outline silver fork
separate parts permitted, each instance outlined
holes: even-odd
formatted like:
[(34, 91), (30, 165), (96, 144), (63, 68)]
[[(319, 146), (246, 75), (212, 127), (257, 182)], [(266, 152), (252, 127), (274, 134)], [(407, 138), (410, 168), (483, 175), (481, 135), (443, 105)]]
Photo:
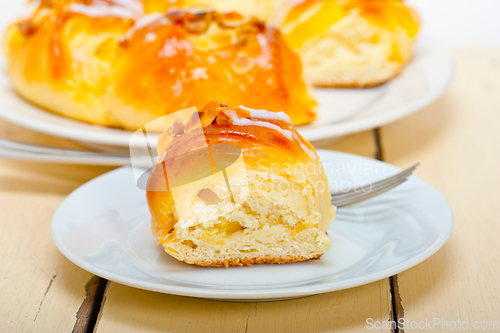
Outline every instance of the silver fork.
[[(130, 156), (125, 154), (113, 154), (90, 151), (83, 151), (25, 144), (0, 138), (0, 157), (51, 163), (65, 163), (95, 165), (108, 165), (117, 166), (130, 164)], [(338, 207), (342, 207), (362, 201), (387, 191), (406, 181), (418, 165), (418, 163), (413, 166), (391, 177), (382, 180), (375, 183), (358, 187), (346, 192), (342, 191), (335, 192), (331, 194), (331, 203)], [(149, 168), (151, 162), (148, 156), (141, 158), (136, 158), (134, 162), (134, 166), (141, 166), (145, 168)]]
[[(131, 164), (130, 155), (117, 153), (107, 153), (92, 151), (77, 150), (62, 148), (42, 146), (22, 143), (0, 138), (0, 158), (8, 158), (29, 161), (33, 161), (51, 163), (63, 163), (70, 164), (93, 165), (121, 166)], [(148, 155), (143, 157), (136, 157), (134, 160), (134, 165), (148, 169), (152, 164)]]
[(348, 191), (339, 191), (331, 193), (331, 203), (338, 208), (353, 204), (371, 198), (387, 191), (397, 186), (406, 181), (419, 164), (419, 162), (411, 167), (393, 176), (368, 185), (360, 186)]

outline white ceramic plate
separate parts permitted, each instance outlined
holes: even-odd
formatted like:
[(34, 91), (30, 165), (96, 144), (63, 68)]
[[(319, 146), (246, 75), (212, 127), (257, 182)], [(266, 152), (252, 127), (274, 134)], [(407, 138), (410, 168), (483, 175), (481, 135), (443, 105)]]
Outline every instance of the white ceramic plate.
[[(262, 264), (249, 267), (204, 268), (180, 262), (166, 254), (151, 233), (150, 218), (144, 192), (136, 187), (131, 167), (122, 167), (97, 178), (84, 185), (68, 196), (55, 213), (52, 224), (52, 236), (59, 250), (70, 260), (85, 270), (115, 282), (139, 288), (173, 294), (214, 299), (249, 301), (281, 299), (306, 296), (354, 287), (382, 279), (407, 269), (421, 262), (433, 254), (446, 242), (453, 228), (453, 215), (450, 207), (444, 197), (427, 183), (413, 176), (404, 184), (384, 194), (361, 203), (340, 209), (328, 233), (332, 240), (332, 247), (317, 261), (276, 265)], [(376, 180), (397, 172), (397, 168), (381, 162), (349, 154), (320, 150), (319, 153), (333, 187)]]
[[(453, 75), (453, 60), (447, 51), (426, 36), (420, 36), (413, 59), (398, 77), (380, 87), (360, 89), (334, 89), (328, 88), (316, 89), (316, 94), (320, 105), (317, 119), (310, 125), (299, 127), (299, 131), (308, 141), (318, 141), (341, 136), (377, 127), (408, 115), (422, 108), (440, 96), (447, 88)], [(60, 137), (96, 144), (128, 147), (131, 134), (130, 131), (108, 128), (84, 123), (53, 114), (37, 107), (20, 98), (13, 90), (6, 76), (0, 75), (0, 116), (12, 122), (31, 129)], [(142, 146), (143, 141), (129, 143), (135, 146)]]

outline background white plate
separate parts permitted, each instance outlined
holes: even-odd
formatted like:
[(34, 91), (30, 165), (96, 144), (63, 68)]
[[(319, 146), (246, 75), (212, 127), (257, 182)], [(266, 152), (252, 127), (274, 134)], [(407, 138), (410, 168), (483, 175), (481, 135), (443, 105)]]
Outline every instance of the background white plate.
[[(300, 133), (309, 141), (317, 141), (345, 135), (377, 127), (408, 115), (422, 108), (433, 101), (445, 91), (449, 84), (453, 75), (453, 61), (449, 53), (426, 36), (420, 36), (413, 59), (398, 77), (379, 87), (359, 89), (341, 89), (321, 88), (315, 89), (319, 104), (318, 117), (313, 123), (298, 128)], [(82, 142), (97, 144), (128, 147), (130, 138), (132, 132), (123, 130), (103, 127), (84, 123), (56, 115), (39, 108), (20, 98), (13, 90), (6, 75), (2, 74), (0, 78), (0, 116), (12, 122), (37, 131)], [(143, 141), (131, 141), (132, 145), (142, 147)]]
[[(276, 265), (254, 265), (250, 267), (204, 268), (180, 262), (166, 254), (151, 233), (150, 218), (144, 192), (136, 187), (131, 167), (123, 167), (92, 180), (69, 195), (55, 213), (52, 223), (52, 236), (59, 250), (70, 260), (85, 270), (119, 283), (139, 288), (173, 294), (214, 299), (249, 301), (281, 299), (311, 295), (354, 287), (382, 279), (407, 269), (421, 262), (433, 254), (446, 242), (453, 228), (453, 215), (449, 204), (439, 192), (423, 181), (413, 176), (404, 184), (382, 195), (352, 206), (340, 209), (328, 233), (332, 240), (332, 247), (317, 261)], [(381, 162), (349, 154), (318, 150), (333, 188), (366, 181), (373, 181), (397, 172), (397, 168)]]

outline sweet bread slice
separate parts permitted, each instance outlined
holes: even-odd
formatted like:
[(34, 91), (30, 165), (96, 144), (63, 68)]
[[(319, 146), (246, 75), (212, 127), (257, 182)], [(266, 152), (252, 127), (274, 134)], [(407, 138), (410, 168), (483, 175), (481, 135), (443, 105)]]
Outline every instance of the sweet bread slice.
[(319, 159), (313, 147), (298, 134), (285, 113), (274, 113), (242, 107), (219, 107), (212, 105), (195, 114), (195, 118), (199, 117), (201, 124), (198, 130), (193, 130), (189, 120), (183, 123), (175, 122), (159, 141), (161, 155), (151, 173), (147, 186), (148, 203), (152, 217), (152, 231), (167, 253), (184, 262), (201, 266), (226, 266), (249, 265), (256, 263), (283, 263), (317, 259), (329, 248), (331, 240), (326, 233), (336, 210), (331, 206), (328, 181)]
[(280, 26), (291, 46), (298, 50), (303, 62), (305, 78), (315, 86), (324, 87), (362, 87), (379, 85), (396, 76), (411, 58), (415, 40), (419, 27), (419, 19), (415, 12), (399, 0), (305, 0), (301, 1), (277, 0), (277, 9), (271, 21)]

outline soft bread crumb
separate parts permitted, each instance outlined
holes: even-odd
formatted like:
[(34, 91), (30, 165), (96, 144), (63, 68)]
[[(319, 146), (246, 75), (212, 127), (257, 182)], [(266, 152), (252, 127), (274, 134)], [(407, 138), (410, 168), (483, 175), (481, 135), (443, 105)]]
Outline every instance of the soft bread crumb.
[[(329, 248), (331, 241), (326, 234), (333, 211), (329, 206), (323, 213), (328, 220), (324, 221), (318, 209), (315, 190), (308, 179), (299, 177), (291, 177), (292, 181), (288, 178), (254, 170), (250, 170), (244, 177), (248, 177), (248, 197), (240, 197), (244, 186), (237, 176), (232, 179), (232, 192), (237, 201), (231, 210), (226, 209), (230, 198), (219, 190), (218, 186), (210, 186), (208, 179), (197, 184), (198, 188), (188, 189), (183, 193), (197, 193), (204, 188), (210, 188), (222, 199), (216, 203), (202, 207), (205, 203), (200, 200), (194, 205), (188, 196), (180, 197), (184, 202), (176, 202), (179, 207), (186, 205), (186, 211), (190, 214), (175, 224), (174, 229), (163, 238), (159, 237), (158, 242), (164, 247), (165, 251), (177, 259), (191, 264), (220, 267), (250, 265), (256, 263), (283, 263), (318, 259)], [(275, 184), (281, 182), (283, 188), (295, 189), (289, 191), (277, 190)]]
[(332, 26), (325, 32), (312, 38), (304, 43), (299, 50), (304, 66), (304, 75), (306, 80), (319, 87), (362, 87), (379, 85), (397, 76), (412, 55), (414, 38), (408, 36), (405, 30), (401, 28), (391, 31), (373, 25), (360, 15), (358, 10), (352, 10), (348, 15)]

